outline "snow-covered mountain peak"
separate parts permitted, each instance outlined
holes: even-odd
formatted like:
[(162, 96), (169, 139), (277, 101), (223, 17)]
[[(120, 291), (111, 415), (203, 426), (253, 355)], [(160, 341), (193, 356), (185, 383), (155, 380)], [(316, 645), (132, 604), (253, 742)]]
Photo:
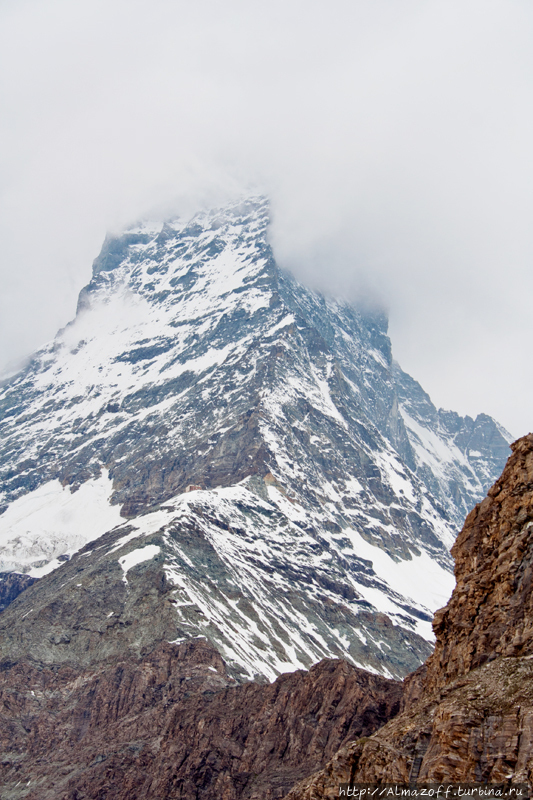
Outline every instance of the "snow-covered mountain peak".
[[(89, 548), (94, 571), (102, 559), (128, 592), (134, 592), (136, 571), (152, 567), (133, 564), (124, 585), (119, 567), (131, 552), (150, 546), (158, 549), (154, 559), (190, 599), (175, 604), (176, 625), (183, 635), (207, 635), (241, 673), (271, 676), (285, 664), (308, 665), (323, 655), (345, 655), (374, 669), (399, 676), (424, 657), (432, 609), (447, 592), (431, 593), (431, 584), (451, 587), (449, 547), (462, 517), (499, 473), (506, 457), (506, 438), (490, 417), (466, 418), (436, 409), (422, 389), (393, 362), (384, 318), (309, 291), (277, 267), (268, 239), (268, 203), (262, 197), (199, 214), (190, 219), (136, 225), (117, 238), (108, 238), (94, 264), (92, 281), (81, 292), (76, 318), (0, 393), (1, 473), (0, 558), (4, 570), (44, 571), (108, 529), (108, 509), (129, 520), (128, 539), (114, 552)], [(11, 509), (38, 508), (44, 495), (57, 504), (60, 489), (74, 498), (90, 486), (104, 486), (109, 489), (94, 493), (94, 525), (79, 526), (66, 541), (60, 522), (42, 506), (22, 538)], [(295, 618), (303, 634), (296, 649)], [(256, 616), (268, 621), (258, 633)], [(47, 546), (36, 546), (44, 529)], [(114, 547), (120, 539), (120, 527), (112, 537)]]

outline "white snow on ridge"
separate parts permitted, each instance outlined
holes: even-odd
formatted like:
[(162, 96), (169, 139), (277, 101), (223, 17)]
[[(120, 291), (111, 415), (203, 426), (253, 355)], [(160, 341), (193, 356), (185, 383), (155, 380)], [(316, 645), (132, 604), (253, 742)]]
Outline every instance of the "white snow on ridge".
[(435, 474), (442, 474), (442, 464), (450, 464), (459, 463), (466, 467), (470, 466), (468, 460), (455, 444), (451, 443), (446, 443), (433, 431), (422, 425), (418, 422), (402, 407), (401, 412), (402, 417), (407, 428), (415, 435), (418, 440), (419, 444), (414, 444), (417, 455), (422, 463), (427, 464)]
[[(197, 584), (174, 565), (166, 550), (165, 571), (169, 579), (181, 590), (182, 598), (176, 605), (177, 612), (192, 605), (201, 610), (201, 630), (212, 639), (213, 629), (231, 631), (232, 653), (228, 648), (227, 635), (216, 643), (225, 657), (247, 667), (250, 679), (258, 672), (272, 678), (281, 672), (303, 667), (302, 652), (316, 660), (337, 655), (304, 615), (297, 619), (298, 610), (285, 599), (291, 588), (281, 572), (267, 577), (270, 583), (275, 582), (277, 590), (274, 595), (264, 582), (265, 578), (255, 565), (258, 559), (266, 565), (277, 559), (305, 572), (306, 565), (327, 570), (332, 557), (331, 551), (315, 554), (305, 549), (306, 543), (314, 540), (299, 527), (280, 522), (279, 526), (262, 531), (260, 515), (252, 520), (237, 509), (239, 504), (260, 512), (261, 507), (276, 508), (281, 512), (280, 520), (313, 521), (313, 515), (291, 502), (275, 487), (268, 487), (269, 504), (250, 492), (244, 482), (238, 485), (210, 490), (199, 490), (176, 496), (169, 501), (175, 509), (170, 513), (159, 510), (137, 519), (138, 531), (120, 539), (119, 547), (131, 539), (164, 530), (167, 524), (189, 516), (196, 518), (198, 507), (210, 518), (219, 518), (235, 527), (235, 531), (214, 525), (200, 523), (206, 536), (238, 586), (260, 611), (261, 625), (259, 630), (253, 619), (232, 606), (232, 623), (228, 622), (228, 600)], [(382, 549), (369, 543), (352, 528), (345, 528), (342, 535), (353, 544), (349, 552), (372, 563), (377, 578), (373, 585), (359, 583), (356, 576), (346, 575), (346, 581), (377, 610), (387, 614), (398, 624), (405, 620), (405, 604), (430, 614), (447, 602), (454, 585), (453, 575), (439, 565), (424, 551), (410, 560), (395, 561)], [(434, 640), (430, 622), (418, 619), (413, 617), (414, 630), (426, 640)], [(158, 546), (151, 545), (134, 551), (136, 558), (154, 557)], [(193, 566), (180, 550), (180, 546), (165, 535), (165, 540), (181, 559)], [(287, 641), (279, 639), (279, 624), (297, 650), (289, 654)], [(341, 632), (332, 627), (328, 633), (344, 649)], [(265, 645), (272, 640), (278, 641), (275, 649), (258, 646), (258, 640)], [(128, 556), (123, 556), (119, 562), (129, 565)], [(285, 651), (288, 661), (275, 654)], [(309, 597), (313, 595), (313, 586), (308, 585)], [(322, 538), (330, 535), (322, 530)]]
[[(369, 543), (356, 531), (348, 528), (345, 533), (352, 543), (353, 550), (359, 557), (372, 562), (374, 570), (379, 577), (395, 592), (431, 613), (447, 603), (455, 585), (455, 578), (450, 572), (442, 567), (423, 550), (420, 556), (413, 556), (411, 560), (394, 561), (383, 549)], [(361, 592), (365, 595), (365, 588), (361, 586)]]
[[(163, 270), (152, 273), (154, 242), (130, 246), (130, 256), (111, 271), (99, 274), (101, 283), (84, 297), (85, 306), (78, 314), (41, 353), (41, 370), (33, 377), (33, 387), (41, 394), (33, 400), (34, 411), (30, 425), (34, 442), (54, 429), (54, 422), (63, 422), (62, 437), (66, 440), (75, 438), (68, 423), (79, 422), (80, 411), (85, 419), (95, 418), (110, 403), (119, 405), (125, 394), (138, 391), (140, 387), (164, 384), (188, 371), (201, 372), (218, 366), (239, 348), (238, 342), (212, 348), (198, 355), (191, 346), (191, 340), (215, 328), (223, 317), (237, 308), (245, 309), (250, 315), (269, 307), (271, 293), (248, 285), (245, 292), (237, 292), (265, 267), (266, 259), (258, 255), (255, 247), (241, 240), (243, 225), (227, 216), (224, 220), (224, 250), (218, 254), (205, 259), (198, 250), (194, 285), (185, 294), (175, 287), (175, 280), (187, 277), (192, 267), (188, 250), (177, 258), (171, 251), (158, 266)], [(217, 236), (212, 229), (213, 217), (198, 215), (198, 221), (207, 228), (188, 242), (188, 246), (195, 248), (204, 240), (207, 244)], [(51, 400), (62, 407), (54, 421), (47, 414), (38, 415)], [(157, 357), (143, 356), (136, 360), (136, 351), (151, 348), (156, 351)], [(155, 290), (169, 298), (155, 304), (149, 301)], [(134, 227), (129, 232), (148, 232), (155, 236), (158, 231), (150, 224), (147, 229)], [(178, 233), (186, 229), (189, 222), (177, 222), (171, 226)], [(267, 219), (260, 214), (254, 224), (263, 230)], [(6, 430), (17, 425), (17, 420), (6, 420)], [(190, 357), (182, 358), (191, 349)], [(32, 447), (30, 457), (36, 455)], [(83, 397), (83, 409), (79, 404)]]
[(125, 521), (120, 517), (120, 508), (108, 502), (113, 488), (106, 469), (99, 478), (82, 484), (77, 491), (71, 492), (69, 487), (62, 487), (58, 480), (49, 482), (15, 500), (0, 517), (0, 571), (29, 571), (33, 568), (41, 570), (35, 573), (35, 577), (42, 577), (43, 561), (49, 562), (64, 554), (71, 555), (90, 541), (96, 538)]
[(406, 473), (404, 467), (396, 453), (392, 451), (382, 451), (375, 454), (375, 461), (383, 471), (387, 481), (397, 496), (402, 495), (410, 501), (414, 503), (416, 500), (412, 482)]
[(123, 571), (123, 581), (127, 584), (127, 572), (135, 566), (139, 564), (152, 559), (160, 553), (160, 547), (156, 545), (147, 545), (147, 546), (134, 550), (118, 559), (120, 565)]

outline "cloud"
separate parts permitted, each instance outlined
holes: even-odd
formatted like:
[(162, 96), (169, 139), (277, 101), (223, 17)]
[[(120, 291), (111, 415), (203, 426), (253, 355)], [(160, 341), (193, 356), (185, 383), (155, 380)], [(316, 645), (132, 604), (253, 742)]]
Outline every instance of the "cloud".
[(395, 356), (442, 405), (473, 414), (487, 410), (519, 435), (532, 427), (528, 397), (533, 387), (527, 374), (532, 243), (532, 167), (533, 10), (526, 0), (425, 0), (359, 0), (243, 2), (114, 0), (68, 3), (64, 0), (4, 0), (0, 13), (1, 176), (0, 231), (2, 250), (0, 313), (0, 368), (30, 353), (73, 315), (77, 296), (106, 232), (156, 209), (188, 209), (203, 201), (220, 201), (252, 184), (264, 186), (273, 203), (272, 241), (279, 261), (312, 286), (353, 299), (362, 293), (389, 308)]

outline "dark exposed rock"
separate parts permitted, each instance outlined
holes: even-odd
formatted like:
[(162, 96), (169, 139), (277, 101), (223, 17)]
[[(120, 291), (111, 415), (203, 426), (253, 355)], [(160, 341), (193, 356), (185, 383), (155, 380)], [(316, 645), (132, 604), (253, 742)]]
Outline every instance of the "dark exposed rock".
[(21, 662), (15, 665), (4, 664), (0, 674), (0, 702), (4, 711), (0, 717), (1, 779), (7, 797), (34, 800), (107, 797), (116, 800), (151, 800), (221, 798), (228, 800), (274, 800), (283, 796), (293, 783), (323, 764), (343, 743), (355, 737), (368, 735), (398, 712), (402, 684), (361, 671), (342, 661), (324, 660), (309, 671), (284, 674), (271, 685), (248, 684), (234, 687), (218, 654), (205, 641), (197, 640), (180, 645), (162, 644), (144, 659), (115, 659), (96, 670), (80, 670), (68, 665), (57, 667)]
[(0, 573), (0, 612), (4, 610), (15, 598), (31, 585), (36, 582), (37, 578), (30, 577), (29, 575), (13, 572), (9, 573)]

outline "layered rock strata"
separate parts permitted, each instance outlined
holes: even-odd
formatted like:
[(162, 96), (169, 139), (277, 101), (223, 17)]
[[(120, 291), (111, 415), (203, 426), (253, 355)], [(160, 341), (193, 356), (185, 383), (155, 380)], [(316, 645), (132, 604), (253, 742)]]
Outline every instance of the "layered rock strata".
[(79, 670), (70, 665), (48, 666), (24, 661), (12, 666), (4, 662), (0, 677), (0, 733), (2, 798), (33, 800), (93, 800), (104, 797), (115, 800), (202, 800), (215, 797), (227, 800), (270, 800), (282, 797), (295, 782), (325, 763), (344, 742), (373, 732), (398, 711), (402, 684), (361, 671), (342, 661), (325, 660), (308, 671), (285, 674), (269, 685), (235, 685), (217, 652), (202, 639), (180, 645), (162, 644), (145, 658), (116, 658), (96, 669)]

